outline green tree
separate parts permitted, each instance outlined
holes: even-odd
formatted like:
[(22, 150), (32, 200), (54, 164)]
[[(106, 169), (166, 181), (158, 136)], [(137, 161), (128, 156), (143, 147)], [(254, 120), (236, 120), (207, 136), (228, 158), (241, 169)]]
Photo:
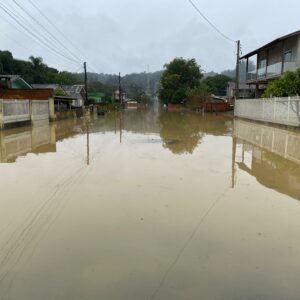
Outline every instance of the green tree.
[(207, 85), (210, 92), (211, 93), (220, 96), (224, 96), (226, 95), (226, 91), (228, 84), (232, 79), (232, 78), (226, 75), (218, 74), (220, 75), (210, 76), (208, 77), (203, 80), (203, 83)]
[(176, 58), (168, 64), (165, 65), (165, 69), (162, 74), (160, 83), (161, 85), (159, 92), (159, 96), (161, 100), (165, 103), (172, 103), (176, 104), (186, 100), (186, 93), (189, 88), (193, 89), (199, 85), (200, 81), (203, 76), (201, 72), (201, 68), (197, 63), (195, 59)]
[(264, 98), (273, 97), (280, 97), (293, 96), (300, 95), (300, 69), (299, 69), (294, 72), (289, 71), (285, 73), (282, 77), (269, 83), (263, 95)]
[(203, 82), (201, 82), (200, 85), (194, 88), (193, 89), (189, 88), (186, 93), (187, 97), (187, 104), (189, 108), (194, 109), (202, 107), (203, 103), (205, 102), (209, 102), (211, 97), (210, 89), (209, 88), (207, 84)]

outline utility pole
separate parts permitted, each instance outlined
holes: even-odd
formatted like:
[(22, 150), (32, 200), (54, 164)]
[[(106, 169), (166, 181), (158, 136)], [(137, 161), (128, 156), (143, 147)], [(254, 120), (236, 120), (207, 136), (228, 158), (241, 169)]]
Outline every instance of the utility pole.
[(122, 90), (121, 83), (121, 74), (119, 71), (119, 98), (121, 106), (122, 108), (123, 102)]
[(235, 99), (238, 99), (239, 97), (239, 87), (240, 83), (239, 85), (240, 68), (240, 40), (238, 40), (237, 43), (237, 55), (236, 72), (236, 76), (235, 93)]
[(85, 103), (86, 101), (85, 105), (89, 104), (88, 103), (88, 92), (87, 77), (87, 65), (85, 61), (84, 63), (84, 71), (85, 87)]

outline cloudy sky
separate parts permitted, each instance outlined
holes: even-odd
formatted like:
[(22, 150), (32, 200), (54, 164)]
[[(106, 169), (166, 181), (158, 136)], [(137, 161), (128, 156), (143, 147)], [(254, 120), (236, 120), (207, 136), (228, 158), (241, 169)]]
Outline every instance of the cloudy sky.
[[(217, 33), (204, 21), (187, 0), (72, 0), (0, 0), (0, 5), (13, 14), (14, 19), (7, 15), (0, 7), (0, 50), (10, 50), (16, 58), (27, 59), (30, 55), (42, 56), (47, 64), (62, 70), (79, 71), (81, 67), (80, 61), (87, 60), (89, 70), (107, 73), (129, 73), (146, 71), (148, 64), (151, 72), (162, 69), (164, 64), (175, 57), (195, 58), (205, 71), (220, 71), (234, 68), (235, 60), (235, 44), (226, 40)], [(299, 18), (300, 0), (274, 0), (270, 1), (252, 0), (193, 0), (199, 8), (223, 33), (235, 40), (241, 39), (243, 54), (278, 37), (300, 29)], [(63, 37), (31, 4), (34, 3), (59, 29), (64, 35)], [(28, 29), (35, 35), (34, 39), (23, 33), (24, 27)], [(40, 45), (42, 39), (52, 50)], [(62, 53), (65, 57), (59, 56), (57, 52)], [(36, 37), (40, 39), (39, 43), (35, 41)], [(54, 41), (53, 36), (61, 42)], [(22, 8), (32, 16), (26, 14)], [(33, 18), (40, 23), (34, 22)]]

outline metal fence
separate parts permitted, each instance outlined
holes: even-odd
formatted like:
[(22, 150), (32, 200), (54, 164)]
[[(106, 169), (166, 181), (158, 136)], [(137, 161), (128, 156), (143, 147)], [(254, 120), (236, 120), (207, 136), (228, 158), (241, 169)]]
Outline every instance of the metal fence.
[(292, 126), (300, 126), (300, 97), (279, 98), (259, 99), (250, 99), (236, 100), (235, 105), (235, 116), (248, 119), (268, 122)]

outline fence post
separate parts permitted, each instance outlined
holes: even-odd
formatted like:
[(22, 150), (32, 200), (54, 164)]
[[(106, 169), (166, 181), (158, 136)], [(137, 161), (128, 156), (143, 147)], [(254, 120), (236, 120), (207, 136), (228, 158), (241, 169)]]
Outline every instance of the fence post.
[(276, 99), (274, 99), (274, 122), (276, 119)]
[(288, 122), (290, 119), (290, 111), (291, 99), (292, 98), (288, 97)]

